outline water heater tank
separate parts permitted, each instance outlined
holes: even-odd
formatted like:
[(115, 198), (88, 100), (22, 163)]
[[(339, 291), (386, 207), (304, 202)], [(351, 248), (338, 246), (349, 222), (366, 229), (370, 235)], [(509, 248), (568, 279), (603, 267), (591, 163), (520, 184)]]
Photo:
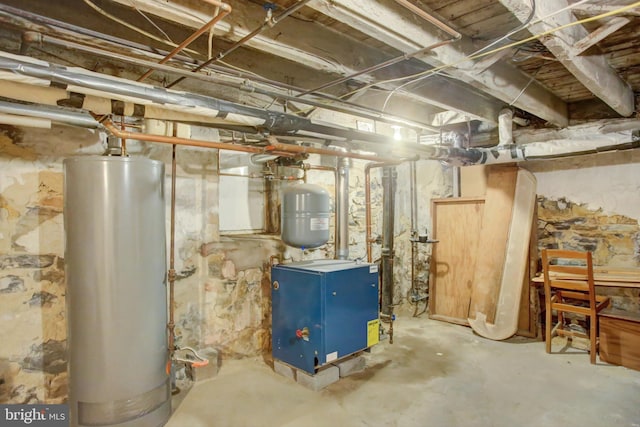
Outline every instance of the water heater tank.
[(167, 369), (168, 355), (166, 333), (167, 320), (165, 210), (164, 195), (164, 163), (144, 158), (90, 156), (64, 160), (64, 216), (66, 241), (65, 256), (67, 289), (66, 294), (68, 330), (71, 426), (157, 427), (165, 424), (171, 412), (170, 383)]
[(281, 238), (286, 244), (294, 247), (313, 248), (323, 245), (329, 240), (329, 228), (330, 208), (329, 193), (322, 187), (310, 184), (298, 184), (284, 188), (282, 195), (281, 230)]

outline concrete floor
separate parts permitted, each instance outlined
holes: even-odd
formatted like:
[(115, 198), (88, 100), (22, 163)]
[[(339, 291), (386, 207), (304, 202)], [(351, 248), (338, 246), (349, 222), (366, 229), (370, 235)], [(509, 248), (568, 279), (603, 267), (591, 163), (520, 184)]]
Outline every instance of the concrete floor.
[(504, 342), (489, 341), (474, 334), (469, 328), (422, 318), (401, 318), (394, 325), (395, 337), (393, 346), (387, 342), (377, 345), (367, 357), (367, 369), (362, 373), (342, 379), (319, 392), (313, 392), (274, 372), (263, 360), (251, 359), (225, 362), (216, 378), (197, 384), (187, 395), (166, 427), (313, 427), (390, 426), (470, 427), (613, 426), (640, 427), (640, 372), (605, 364), (590, 365), (587, 352), (563, 347), (562, 342), (554, 342), (554, 350), (564, 353), (545, 354), (544, 343), (516, 337)]

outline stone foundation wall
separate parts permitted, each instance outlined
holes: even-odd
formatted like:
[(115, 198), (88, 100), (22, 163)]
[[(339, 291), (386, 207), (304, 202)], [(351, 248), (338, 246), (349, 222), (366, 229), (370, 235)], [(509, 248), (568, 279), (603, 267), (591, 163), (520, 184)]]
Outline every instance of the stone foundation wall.
[[(585, 156), (574, 158), (526, 163), (522, 165), (534, 173), (538, 181), (538, 247), (589, 251), (593, 253), (594, 264), (618, 267), (640, 267), (640, 176), (639, 172), (640, 151), (628, 151)], [(613, 307), (640, 313), (640, 289), (600, 288), (598, 292), (611, 296)]]
[(70, 153), (97, 153), (102, 151), (99, 135), (91, 131), (60, 127), (49, 130), (25, 130), (2, 126), (0, 130), (0, 316), (2, 327), (0, 333), (0, 402), (21, 403), (35, 403), (40, 402), (57, 403), (65, 400), (67, 396), (65, 297), (62, 174), (62, 159)]
[[(67, 397), (65, 300), (62, 160), (70, 156), (102, 153), (104, 136), (94, 131), (54, 125), (50, 130), (0, 127), (0, 318), (4, 322), (0, 332), (0, 403), (64, 402)], [(270, 353), (270, 292), (269, 259), (274, 254), (287, 261), (317, 258), (334, 258), (333, 221), (329, 243), (317, 249), (304, 251), (284, 246), (277, 235), (261, 234), (220, 234), (217, 214), (226, 206), (218, 200), (217, 156), (215, 151), (180, 147), (177, 152), (176, 257), (175, 309), (177, 344), (197, 347), (213, 347), (220, 351), (223, 358), (253, 356)], [(398, 310), (402, 311), (410, 292), (410, 225), (408, 188), (409, 166), (403, 164), (399, 169), (396, 222), (395, 287)], [(365, 257), (364, 162), (354, 161), (350, 172), (349, 245), (351, 259)], [(430, 222), (429, 203), (430, 197), (443, 197), (451, 192), (451, 172), (438, 162), (420, 161), (418, 165), (419, 209), (419, 227), (422, 231)], [(146, 156), (166, 163), (166, 183), (167, 218), (169, 222), (171, 147), (161, 145), (145, 144), (128, 141), (131, 156)], [(382, 196), (379, 169), (372, 174), (373, 232), (380, 234)], [(324, 185), (333, 196), (333, 174), (325, 172), (308, 171), (308, 182)], [(419, 271), (425, 287), (428, 268), (428, 249), (421, 251)], [(334, 159), (311, 158), (310, 163), (333, 165)], [(374, 259), (379, 258), (379, 245), (374, 245)], [(277, 202), (270, 215), (278, 219)]]
[[(575, 250), (592, 252), (594, 265), (601, 265), (623, 267), (635, 267), (640, 266), (640, 227), (637, 220), (621, 215), (605, 214), (602, 209), (595, 210), (587, 208), (584, 204), (577, 204), (564, 199), (554, 200), (538, 196), (538, 248)], [(640, 289), (618, 288), (608, 288), (598, 287), (598, 294), (610, 296), (614, 308), (636, 312), (640, 312)]]

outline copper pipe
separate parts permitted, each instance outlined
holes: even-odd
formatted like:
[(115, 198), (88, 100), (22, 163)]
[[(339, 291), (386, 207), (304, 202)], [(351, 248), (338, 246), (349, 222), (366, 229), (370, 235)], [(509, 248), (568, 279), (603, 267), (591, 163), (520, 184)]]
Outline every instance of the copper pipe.
[[(266, 148), (253, 146), (239, 145), (230, 143), (207, 141), (177, 137), (173, 137), (125, 131), (118, 129), (109, 119), (93, 114), (93, 115), (109, 132), (118, 137), (150, 142), (162, 143), (189, 146), (235, 151), (250, 153), (263, 153), (267, 152)], [(295, 153), (284, 150), (269, 150), (268, 153), (286, 157), (295, 157)]]
[[(167, 325), (168, 331), (168, 347), (170, 360), (172, 360), (175, 348), (175, 326), (174, 317), (175, 295), (174, 291), (176, 278), (175, 265), (175, 212), (176, 190), (176, 171), (177, 167), (176, 160), (176, 145), (172, 144), (172, 149), (171, 190), (170, 232), (170, 244), (169, 267), (168, 273), (169, 289), (169, 321)], [(176, 127), (174, 123), (174, 136), (176, 133)]]
[[(334, 200), (337, 200), (338, 196), (338, 171), (337, 167), (305, 164), (304, 167), (305, 175), (307, 170), (315, 170), (332, 172), (334, 175)], [(338, 216), (334, 211), (334, 252), (336, 252), (338, 247)]]
[(437, 19), (427, 12), (407, 0), (395, 0), (396, 2), (412, 12), (416, 15), (425, 20), (429, 22), (448, 34), (457, 39), (461, 38), (461, 34), (452, 28), (441, 21)]
[[(205, 0), (210, 4), (214, 5), (221, 10), (221, 11), (208, 22), (199, 29), (194, 32), (162, 59), (159, 62), (159, 64), (164, 64), (184, 49), (201, 35), (208, 31), (233, 10), (231, 6), (225, 3), (215, 0)], [(150, 69), (137, 79), (139, 82), (144, 80), (153, 73), (154, 69)]]
[(254, 173), (246, 175), (237, 173), (228, 173), (218, 172), (218, 176), (240, 177), (251, 179), (260, 179), (265, 178), (261, 175), (255, 174)]
[(387, 161), (385, 162), (375, 162), (366, 164), (364, 169), (365, 177), (365, 235), (367, 254), (367, 262), (372, 263), (372, 243), (376, 240), (371, 237), (372, 220), (371, 219), (371, 206), (370, 173), (371, 169), (380, 167), (397, 165), (401, 163), (401, 161)]
[(305, 168), (309, 170), (313, 170), (330, 171), (335, 173), (337, 169), (336, 167), (327, 166), (315, 165), (306, 164), (305, 167)]
[(308, 154), (315, 154), (351, 158), (376, 162), (382, 161), (387, 162), (399, 162), (405, 159), (387, 159), (374, 155), (367, 155), (328, 149), (323, 149), (312, 147), (280, 143), (273, 137), (268, 137), (269, 145), (266, 149), (271, 150), (279, 150), (293, 153)]
[[(126, 155), (127, 157), (126, 146), (126, 138), (122, 138), (121, 141), (121, 156), (125, 157)], [(125, 120), (124, 116), (121, 116), (121, 130), (125, 130), (126, 128)]]
[[(412, 240), (411, 243), (411, 289), (413, 294), (417, 296), (417, 291), (415, 275), (415, 264), (417, 244), (416, 240)], [(413, 317), (417, 317), (418, 313), (418, 301), (416, 301), (416, 305), (414, 310)]]
[[(199, 71), (211, 64), (222, 59), (240, 47), (246, 44), (251, 39), (265, 30), (274, 26), (280, 21), (301, 8), (311, 0), (299, 0), (298, 2), (290, 6), (277, 16), (265, 21), (264, 23), (252, 31), (236, 42), (226, 50), (217, 54), (216, 56), (209, 59), (191, 71), (194, 73)], [(187, 78), (186, 76), (182, 76), (165, 87), (169, 89)], [(211, 1), (215, 0), (206, 0)]]
[(230, 5), (218, 0), (202, 0), (203, 2), (208, 3), (213, 6), (221, 8), (223, 10), (228, 10), (228, 12), (232, 12), (230, 11), (232, 10)]

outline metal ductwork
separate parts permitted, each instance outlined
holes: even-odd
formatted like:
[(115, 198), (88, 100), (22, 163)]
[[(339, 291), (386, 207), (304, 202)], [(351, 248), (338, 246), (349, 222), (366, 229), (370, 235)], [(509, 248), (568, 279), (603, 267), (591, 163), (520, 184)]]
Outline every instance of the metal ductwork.
[(78, 112), (58, 107), (53, 107), (29, 104), (29, 105), (0, 101), (0, 112), (11, 115), (26, 117), (33, 117), (48, 120), (53, 122), (71, 125), (87, 128), (97, 128), (99, 125), (92, 116), (86, 113)]
[[(5, 52), (0, 52), (0, 70), (23, 78), (7, 79), (40, 86), (48, 86), (52, 84), (72, 92), (83, 94), (97, 94), (106, 98), (115, 97), (122, 101), (135, 102), (135, 111), (139, 113), (149, 104), (178, 106), (181, 111), (215, 116), (233, 122), (259, 129), (265, 129), (278, 134), (286, 134), (307, 135), (345, 141), (355, 141), (387, 145), (389, 140), (387, 136), (316, 122), (308, 118), (242, 105), (212, 97), (161, 88), (101, 74), (77, 68), (68, 68), (22, 56), (13, 55)], [(77, 106), (82, 109), (82, 95)]]
[[(32, 87), (45, 91), (64, 89), (70, 97), (69, 102), (74, 109), (82, 110), (85, 99), (92, 99), (94, 105), (128, 105), (117, 110), (116, 114), (143, 117), (146, 109), (167, 109), (163, 119), (170, 120), (174, 116), (216, 117), (232, 124), (236, 123), (258, 131), (266, 131), (290, 137), (308, 137), (364, 143), (371, 149), (377, 146), (388, 149), (389, 137), (324, 123), (315, 123), (308, 118), (241, 105), (211, 97), (166, 89), (104, 75), (78, 68), (68, 68), (22, 56), (0, 52), (1, 85), (11, 82)], [(622, 142), (616, 138), (557, 140), (516, 145), (508, 143), (508, 136), (504, 136), (504, 142), (492, 148), (464, 148), (452, 146), (423, 144), (394, 148), (394, 153), (405, 158), (409, 154), (418, 155), (422, 158), (449, 162), (453, 165), (496, 164), (555, 158), (629, 149), (640, 147), (640, 142), (629, 134), (629, 141)], [(47, 108), (37, 105), (21, 106), (5, 103), (5, 114), (11, 114), (10, 118), (21, 115), (92, 128), (99, 126), (82, 112)], [(33, 93), (22, 94), (14, 87), (12, 97), (26, 101), (51, 103), (55, 95), (49, 96), (46, 101), (37, 100)], [(291, 148), (296, 147), (311, 152), (313, 147), (307, 148), (289, 144)], [(9, 107), (20, 114), (7, 113)], [(506, 113), (502, 116), (505, 125), (508, 117)], [(333, 155), (340, 157), (341, 153), (336, 151)]]
[(337, 239), (336, 258), (344, 260), (348, 259), (349, 255), (349, 171), (349, 159), (343, 157), (338, 159), (337, 180), (337, 194), (336, 207), (337, 227), (336, 231)]

